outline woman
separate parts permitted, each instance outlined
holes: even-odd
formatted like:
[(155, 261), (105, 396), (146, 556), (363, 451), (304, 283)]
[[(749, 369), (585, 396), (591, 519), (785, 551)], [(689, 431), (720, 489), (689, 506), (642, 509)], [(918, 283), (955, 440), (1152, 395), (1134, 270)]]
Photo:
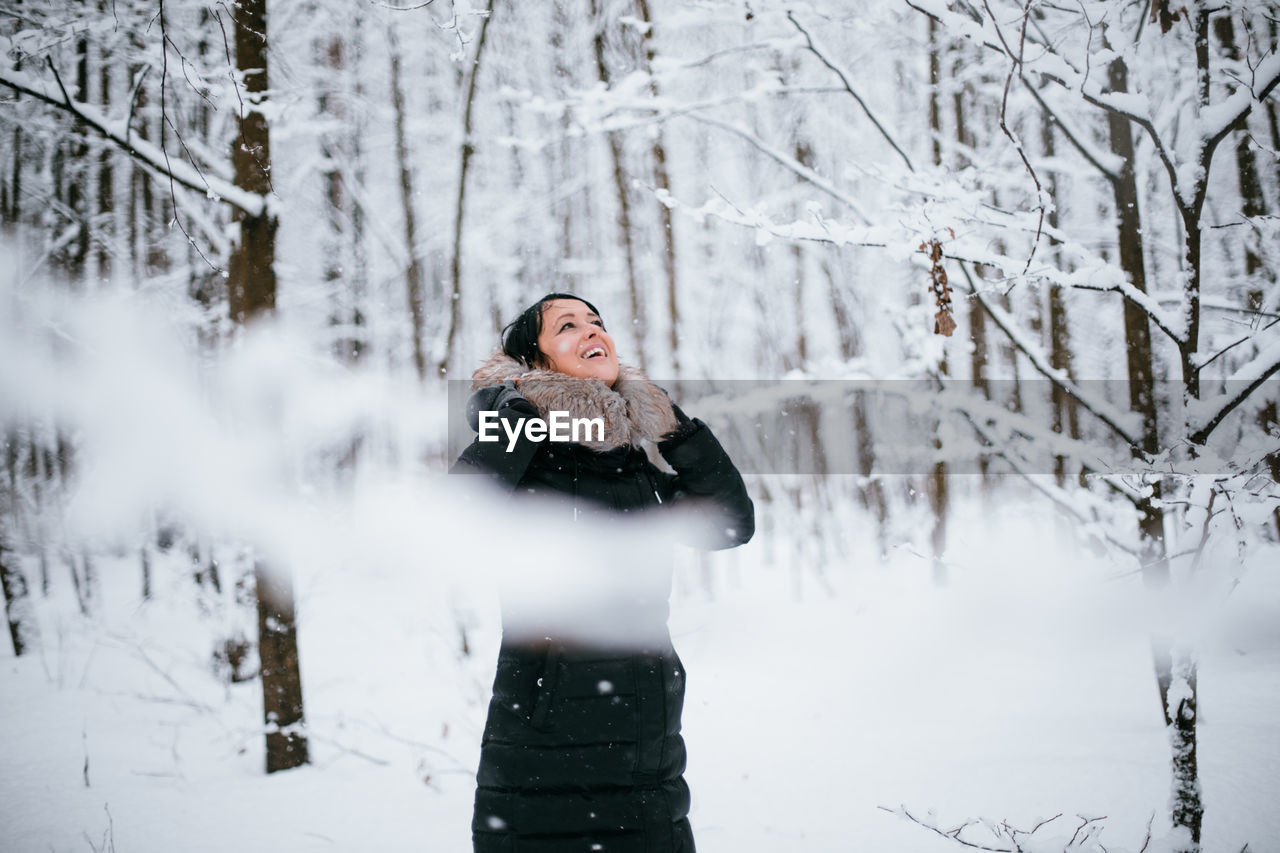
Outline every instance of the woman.
[[(501, 441), (473, 441), (453, 469), (487, 473), (514, 495), (550, 497), (563, 518), (579, 521), (565, 547), (565, 562), (586, 563), (574, 585), (587, 600), (559, 607), (554, 616), (525, 613), (515, 619), (504, 601), (504, 633), (482, 746), (473, 820), (475, 852), (609, 851), (615, 853), (693, 853), (681, 720), (685, 675), (666, 629), (671, 560), (659, 557), (638, 562), (632, 520), (687, 510), (694, 521), (699, 546), (724, 549), (747, 542), (754, 531), (753, 506), (738, 472), (705, 423), (689, 418), (639, 372), (618, 362), (614, 344), (594, 306), (570, 294), (551, 293), (524, 311), (504, 332), (502, 349), (474, 373), (470, 413), (474, 430), (482, 412), (493, 413), (513, 429), (525, 419), (566, 412), (573, 418), (603, 418), (604, 431), (578, 443), (530, 440), (522, 430), (512, 443), (504, 426)], [(607, 520), (609, 547), (581, 546), (590, 519)], [(652, 444), (675, 473), (660, 470), (645, 453)]]

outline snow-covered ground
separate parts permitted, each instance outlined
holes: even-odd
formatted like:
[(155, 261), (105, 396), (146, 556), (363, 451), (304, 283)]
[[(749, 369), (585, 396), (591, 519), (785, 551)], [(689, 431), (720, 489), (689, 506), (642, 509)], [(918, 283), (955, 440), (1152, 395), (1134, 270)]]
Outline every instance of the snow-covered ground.
[[(673, 599), (672, 632), (690, 674), (685, 723), (695, 831), (700, 851), (947, 851), (960, 846), (881, 808), (901, 808), (947, 829), (979, 817), (1024, 829), (1062, 813), (1034, 837), (1058, 851), (1084, 818), (1106, 817), (1099, 839), (1110, 851), (1141, 849), (1151, 816), (1157, 838), (1167, 831), (1168, 756), (1152, 677), (1140, 582), (1062, 539), (1043, 510), (1017, 504), (985, 505), (962, 505), (951, 527), (947, 586), (934, 586), (926, 561), (904, 546), (882, 563), (857, 547), (844, 564), (800, 566), (758, 540), (730, 556), (715, 555), (707, 572), (683, 557)], [(254, 681), (225, 688), (209, 668), (210, 642), (222, 617), (199, 610), (183, 560), (157, 559), (154, 600), (140, 603), (137, 555), (100, 560), (102, 600), (93, 620), (76, 615), (69, 581), (56, 574), (51, 599), (40, 600), (42, 652), (0, 661), (0, 851), (205, 851), (254, 850), (467, 851), (474, 767), (497, 637), (497, 605), (485, 589), (439, 571), (449, 552), (355, 549), (295, 565), (303, 678), (313, 764), (269, 777), (264, 774), (259, 685)], [(1208, 602), (1201, 663), (1201, 750), (1207, 851), (1280, 851), (1280, 633), (1275, 628), (1280, 559), (1262, 550), (1226, 604)], [(964, 836), (982, 844), (995, 840), (975, 825)], [(459, 621), (465, 624), (470, 653), (463, 655)]]
[[(25, 541), (49, 542), (51, 587), (44, 597), (34, 557), (23, 557), (40, 625), (39, 651), (19, 658), (0, 640), (0, 852), (336, 850), (466, 852), (473, 777), (500, 629), (491, 568), (527, 556), (532, 530), (504, 511), (462, 504), (436, 450), (451, 414), (436, 393), (320, 359), (304, 334), (243, 335), (213, 364), (197, 356), (173, 316), (136, 299), (104, 298), (79, 306), (17, 290), (0, 302), (0, 402), (30, 430), (58, 423), (79, 442), (76, 477), (42, 511), (25, 503), (13, 515)], [(866, 512), (838, 496), (793, 510), (758, 493), (757, 539), (729, 554), (680, 556), (670, 628), (689, 671), (685, 724), (695, 832), (700, 851), (947, 851), (960, 847), (890, 809), (949, 830), (975, 819), (1027, 830), (1061, 813), (1021, 846), (1030, 853), (1060, 851), (1085, 819), (1108, 851), (1140, 851), (1152, 821), (1151, 853), (1166, 850), (1169, 761), (1150, 658), (1148, 602), (1133, 565), (1085, 550), (1060, 528), (1043, 498), (1008, 480), (987, 498), (957, 477), (947, 532), (947, 585), (938, 587), (918, 544), (925, 528), (909, 506), (894, 506), (884, 560)], [(1200, 749), (1207, 853), (1280, 852), (1280, 547), (1252, 540), (1239, 558), (1230, 534), (1204, 552), (1196, 600), (1178, 622), (1200, 651)], [(225, 686), (212, 667), (214, 643), (239, 631), (253, 637), (252, 607), (234, 604), (238, 542), (250, 542), (294, 575), (311, 765), (266, 776), (259, 683)], [(185, 542), (155, 553), (155, 523), (173, 519), (200, 533), (221, 564), (223, 593), (197, 590)], [(100, 598), (81, 616), (59, 542), (92, 542)], [(144, 602), (139, 542), (151, 542), (152, 597)], [(611, 544), (574, 541), (574, 556), (608, 560)], [(964, 831), (970, 842), (1003, 847), (978, 823)], [(351, 470), (339, 463), (356, 443), (363, 461)]]

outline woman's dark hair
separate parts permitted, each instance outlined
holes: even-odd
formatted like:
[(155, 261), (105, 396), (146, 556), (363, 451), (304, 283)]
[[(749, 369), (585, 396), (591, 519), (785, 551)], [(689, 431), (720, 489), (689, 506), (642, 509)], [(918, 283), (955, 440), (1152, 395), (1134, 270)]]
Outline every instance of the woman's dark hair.
[(560, 299), (570, 299), (582, 302), (599, 317), (599, 311), (590, 302), (576, 295), (565, 293), (549, 293), (527, 308), (502, 330), (502, 349), (506, 355), (517, 360), (530, 367), (542, 367), (544, 356), (538, 348), (537, 341), (543, 327), (543, 313), (546, 303)]

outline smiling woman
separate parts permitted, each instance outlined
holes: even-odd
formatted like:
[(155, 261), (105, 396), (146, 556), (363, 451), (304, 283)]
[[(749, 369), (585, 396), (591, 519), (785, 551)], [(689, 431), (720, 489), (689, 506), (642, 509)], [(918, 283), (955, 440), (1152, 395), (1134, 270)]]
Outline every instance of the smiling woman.
[[(564, 578), (521, 578), (522, 583), (543, 586), (504, 600), (504, 632), (482, 745), (472, 829), (475, 851), (612, 851), (616, 853), (692, 853), (693, 845), (681, 723), (685, 670), (673, 648), (666, 624), (671, 555), (643, 527), (609, 523), (604, 553), (585, 525), (573, 529), (563, 562), (575, 588), (563, 590)], [(704, 422), (689, 418), (638, 370), (622, 364), (596, 307), (574, 295), (552, 293), (532, 305), (504, 330), (503, 346), (473, 375), (472, 428), (491, 427), (495, 415), (511, 439), (508, 445), (477, 439), (462, 453), (453, 471), (486, 473), (521, 500), (542, 496), (567, 509), (564, 519), (584, 524), (685, 513), (692, 519), (693, 545), (723, 549), (748, 542), (754, 532), (754, 509), (738, 471)], [(601, 419), (604, 435), (568, 442), (543, 441), (525, 425), (565, 414), (570, 418)], [(658, 468), (645, 451), (654, 448), (673, 471)], [(529, 599), (545, 602), (545, 612), (530, 612)], [(592, 554), (587, 571), (581, 568), (582, 553)], [(521, 543), (522, 555), (537, 543)]]
[(612, 338), (606, 331), (602, 320), (590, 305), (580, 300), (568, 298), (555, 298), (543, 304), (542, 312), (543, 320), (542, 328), (537, 338), (538, 349), (548, 369), (579, 378), (597, 378), (612, 386), (618, 379), (619, 366)]

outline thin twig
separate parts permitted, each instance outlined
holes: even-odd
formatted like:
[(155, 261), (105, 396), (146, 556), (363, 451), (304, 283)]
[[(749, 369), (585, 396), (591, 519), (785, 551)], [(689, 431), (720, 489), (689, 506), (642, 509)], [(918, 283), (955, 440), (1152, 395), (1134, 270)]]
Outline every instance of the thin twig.
[(695, 113), (689, 113), (684, 117), (720, 128), (738, 136), (766, 155), (812, 184), (843, 204), (855, 213), (863, 224), (870, 224), (871, 219), (855, 200), (813, 171), (789, 156), (773, 148), (750, 132), (734, 124)]
[(1044, 826), (1062, 817), (1062, 813), (1059, 813), (1049, 818), (1043, 819), (1025, 834), (1033, 834)]
[(973, 849), (988, 851), (992, 853), (1016, 853), (1016, 847), (993, 847), (972, 842), (959, 836), (958, 832), (954, 835), (942, 830), (935, 826), (920, 819), (913, 815), (903, 806), (896, 810), (882, 806), (878, 806), (882, 810), (894, 814), (899, 814), (920, 826), (929, 830), (942, 837)]
[[(199, 256), (212, 271), (219, 272), (223, 271), (210, 260), (186, 227), (179, 212), (175, 183), (165, 139), (165, 126), (172, 126), (167, 109), (167, 89), (168, 47), (170, 40), (167, 34), (164, 6), (164, 0), (158, 0), (158, 15), (162, 45), (162, 64), (160, 93), (161, 111), (161, 119), (159, 147), (165, 161), (171, 202), (173, 209), (173, 220), (187, 239), (188, 244), (193, 247)], [(203, 181), (204, 177), (194, 157), (188, 152), (188, 159)], [(174, 127), (175, 134), (185, 151), (185, 143), (180, 132)]]
[(1138, 853), (1145, 853), (1152, 839), (1152, 827), (1155, 815), (1154, 811), (1148, 821), (1144, 842)]
[(1065, 378), (1044, 361), (1042, 354), (1028, 351), (1008, 326), (1004, 317), (982, 297), (966, 267), (962, 264), (961, 269), (968, 283), (971, 294), (985, 311), (1000, 328), (1013, 346), (1027, 356), (1034, 367), (1051, 382), (1073, 398), (1085, 409), (1109, 427), (1122, 439), (1131, 446), (1136, 446), (1137, 442), (1131, 434), (1119, 423), (1118, 419), (1106, 413), (1101, 404), (1092, 402), (1069, 378)]
[(429, 0), (410, 7), (403, 7), (395, 6), (382, 2), (377, 2), (377, 0), (369, 0), (370, 4), (375, 6), (394, 11), (413, 11), (424, 8), (433, 4), (434, 0)]
[(1051, 118), (1057, 128), (1081, 155), (1103, 175), (1108, 181), (1113, 182), (1118, 179), (1118, 175), (1099, 160), (1097, 153), (1085, 146), (1081, 140), (1072, 129), (1065, 124), (1057, 113), (1048, 103), (1039, 91), (1037, 87), (1032, 85), (1023, 76), (1022, 80), (1027, 90), (1042, 108)]
[(132, 124), (135, 116), (138, 96), (141, 91), (142, 85), (152, 67), (149, 63), (142, 71), (137, 80), (130, 98), (130, 106), (125, 125), (125, 135), (124, 139), (126, 148), (131, 147), (131, 134)]
[(1268, 330), (1277, 323), (1280, 322), (1280, 317), (1260, 329), (1231, 343), (1219, 351), (1211, 357), (1198, 365), (1197, 370), (1201, 371), (1214, 361), (1238, 345), (1254, 339), (1260, 334)]
[(1206, 442), (1209, 436), (1226, 418), (1233, 411), (1242, 404), (1265, 382), (1280, 369), (1280, 358), (1264, 370), (1239, 393), (1218, 410), (1208, 422), (1189, 437), (1191, 442), (1202, 445)]
[(792, 11), (787, 10), (787, 17), (806, 39), (808, 49), (839, 77), (846, 91), (853, 97), (876, 128), (888, 143), (903, 160), (909, 170), (915, 172), (914, 167), (906, 153), (902, 150), (875, 116), (860, 95), (854, 90), (845, 73), (828, 59), (815, 45), (810, 33), (798, 22)]
[(390, 761), (371, 755), (353, 747), (346, 746), (335, 739), (326, 737), (317, 733), (314, 729), (309, 729), (307, 735), (313, 740), (328, 744), (340, 752), (358, 757), (378, 766), (390, 766)]
[(1011, 63), (1004, 85), (999, 116), (999, 125), (1003, 133), (1013, 144), (1036, 188), (1037, 208), (1039, 213), (1037, 231), (1022, 273), (1025, 275), (1035, 256), (1042, 233), (1046, 212), (1042, 185), (1027, 155), (1021, 140), (1014, 135), (1006, 120), (1008, 97), (1015, 74), (1021, 78), (1026, 40), (1026, 33), (1032, 0), (1026, 0), (1024, 7), (1017, 56), (1014, 56), (992, 11), (987, 0), (983, 0), (983, 5), (991, 19), (993, 25)]

